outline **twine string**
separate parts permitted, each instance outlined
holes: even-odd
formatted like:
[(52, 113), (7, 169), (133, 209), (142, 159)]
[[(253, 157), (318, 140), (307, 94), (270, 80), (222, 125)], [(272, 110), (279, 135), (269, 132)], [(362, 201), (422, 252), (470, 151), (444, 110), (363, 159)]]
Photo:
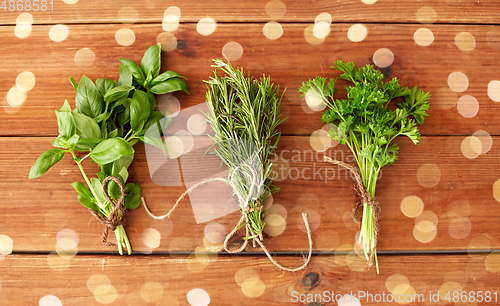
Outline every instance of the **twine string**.
[[(125, 191), (123, 185), (120, 180), (112, 176), (107, 176), (103, 181), (102, 186), (104, 195), (112, 207), (113, 205), (113, 209), (110, 213), (109, 217), (104, 216), (100, 216), (95, 210), (89, 209), (89, 210), (105, 227), (103, 232), (103, 236), (102, 243), (106, 246), (115, 246), (116, 244), (108, 241), (108, 234), (109, 230), (114, 231), (120, 225), (125, 225), (125, 210), (123, 204), (125, 197)], [(110, 180), (114, 181), (120, 188), (121, 194), (119, 200), (111, 199), (108, 193), (106, 188), (107, 184)]]
[[(324, 156), (324, 161), (332, 164), (336, 164), (352, 172), (352, 176), (356, 184), (356, 190), (360, 196), (362, 200), (361, 202), (355, 203), (352, 207), (351, 215), (355, 223), (360, 226), (363, 218), (359, 216), (357, 212), (359, 208), (366, 204), (372, 208), (373, 214), (374, 242), (373, 250), (375, 249), (378, 241), (379, 231), (380, 207), (378, 200), (372, 197), (363, 183), (362, 178), (357, 168), (354, 167), (341, 161), (335, 160), (327, 156)], [(371, 251), (368, 262), (370, 266), (373, 265), (374, 261), (375, 252)]]
[[(309, 246), (308, 254), (304, 262), (301, 266), (294, 268), (290, 268), (282, 266), (274, 259), (265, 246), (262, 241), (263, 239), (262, 235), (258, 235), (252, 230), (248, 216), (248, 212), (252, 209), (249, 204), (252, 198), (252, 193), (256, 185), (257, 175), (251, 166), (243, 164), (235, 169), (231, 175), (229, 183), (237, 197), (239, 202), (241, 217), (233, 229), (226, 237), (224, 241), (224, 250), (230, 253), (236, 253), (241, 252), (246, 249), (249, 240), (252, 239), (255, 248), (257, 243), (262, 249), (273, 264), (280, 269), (286, 271), (295, 272), (304, 269), (310, 261), (312, 253), (312, 241), (310, 227), (306, 213), (302, 213), (302, 217), (306, 227)], [(211, 182), (218, 181), (226, 182), (226, 180), (219, 178), (211, 178), (199, 182), (188, 189), (179, 197), (174, 205), (167, 214), (159, 216), (154, 215), (149, 209), (143, 197), (141, 200), (146, 211), (153, 219), (160, 220), (170, 217), (172, 213), (176, 208), (181, 200), (192, 191), (200, 186)], [(237, 169), (242, 167), (246, 167), (250, 170), (252, 178), (252, 183), (246, 197), (241, 194), (237, 189), (235, 184), (234, 177)], [(243, 244), (238, 248), (232, 248), (228, 247), (228, 242), (243, 225), (245, 228), (245, 238)], [(262, 209), (259, 207), (255, 209)], [(246, 172), (244, 175), (248, 175)]]

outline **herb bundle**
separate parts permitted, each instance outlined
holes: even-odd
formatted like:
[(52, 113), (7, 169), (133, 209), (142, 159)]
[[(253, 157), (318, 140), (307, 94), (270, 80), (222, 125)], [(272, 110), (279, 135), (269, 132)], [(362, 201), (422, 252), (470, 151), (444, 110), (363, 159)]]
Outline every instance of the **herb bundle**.
[[(326, 82), (326, 78), (318, 77), (303, 83), (299, 90), (306, 96), (310, 95), (323, 101), (330, 108), (322, 114), (321, 121), (331, 125), (329, 135), (342, 144), (346, 144), (353, 153), (359, 169), (359, 175), (354, 168), (354, 178), (358, 177), (361, 187), (359, 191), (362, 197), (363, 214), (362, 215), (359, 242), (363, 247), (365, 255), (371, 266), (375, 260), (378, 274), (378, 264), (376, 256), (376, 247), (378, 232), (379, 205), (375, 198), (376, 184), (381, 168), (396, 161), (399, 147), (393, 140), (398, 136), (408, 136), (416, 146), (421, 138), (417, 127), (425, 121), (426, 112), (430, 107), (429, 103), (430, 93), (414, 88), (401, 87), (398, 79), (394, 78), (388, 82), (383, 81), (383, 74), (370, 65), (356, 69), (353, 62), (345, 63), (339, 59), (331, 68), (341, 71), (340, 79), (352, 82), (354, 86), (346, 86), (348, 98), (336, 99), (332, 96), (336, 93), (335, 84), (337, 79)], [(325, 157), (326, 161), (353, 168), (338, 161), (333, 161)], [(396, 106), (389, 108), (390, 102), (397, 98)], [(353, 212), (353, 216), (357, 222), (358, 218)]]
[[(240, 208), (245, 214), (244, 218), (247, 231), (247, 235), (244, 246), (240, 249), (244, 249), (248, 240), (252, 240), (255, 246), (255, 239), (262, 240), (264, 227), (262, 205), (263, 200), (277, 189), (272, 186), (270, 176), (272, 169), (272, 164), (269, 160), (269, 155), (273, 153), (279, 141), (281, 133), (276, 128), (286, 119), (281, 119), (280, 111), (282, 95), (279, 95), (279, 86), (275, 86), (270, 82), (270, 78), (264, 76), (259, 80), (245, 76), (242, 69), (236, 69), (230, 64), (218, 59), (212, 67), (216, 68), (214, 75), (207, 82), (206, 100), (210, 111), (206, 115), (215, 134), (212, 138), (215, 143), (214, 151), (228, 167), (228, 178), (240, 202)], [(218, 70), (224, 72), (226, 76), (219, 76)], [(241, 221), (235, 229), (241, 226)]]
[[(107, 240), (108, 228), (115, 232), (119, 253), (123, 255), (123, 248), (127, 249), (129, 256), (133, 250), (123, 226), (126, 209), (136, 209), (141, 204), (142, 190), (139, 183), (126, 183), (129, 175), (128, 169), (134, 158), (133, 144), (140, 140), (159, 147), (164, 147), (164, 141), (146, 137), (145, 133), (150, 127), (159, 126), (159, 122), (165, 115), (155, 110), (156, 106), (155, 94), (163, 94), (181, 90), (186, 91), (187, 87), (180, 74), (170, 71), (160, 74), (161, 60), (161, 46), (157, 44), (150, 47), (145, 53), (139, 65), (129, 59), (120, 59), (122, 63), (119, 67), (119, 81), (107, 79), (97, 79), (95, 85), (87, 76), (82, 76), (78, 84), (73, 77), (69, 78), (75, 89), (76, 108), (72, 111), (67, 99), (56, 113), (59, 130), (59, 136), (51, 142), (55, 148), (42, 153), (31, 168), (29, 179), (35, 178), (45, 173), (68, 152), (79, 168), (86, 184), (77, 181), (71, 184), (77, 193), (79, 202), (86, 207), (106, 226), (103, 237), (103, 244), (112, 246)], [(101, 168), (96, 178), (89, 178), (85, 172), (82, 162), (88, 157)], [(82, 158), (78, 156), (77, 152), (86, 152)]]

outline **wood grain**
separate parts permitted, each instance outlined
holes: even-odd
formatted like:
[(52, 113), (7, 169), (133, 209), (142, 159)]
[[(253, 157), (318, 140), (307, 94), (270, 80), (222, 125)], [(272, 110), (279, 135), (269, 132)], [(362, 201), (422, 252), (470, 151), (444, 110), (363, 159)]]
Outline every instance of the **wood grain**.
[[(377, 189), (377, 195), (382, 207), (379, 250), (394, 251), (439, 250), (487, 250), (500, 248), (497, 232), (500, 228), (495, 214), (498, 204), (494, 197), (494, 184), (499, 178), (500, 164), (497, 159), (499, 137), (493, 137), (490, 151), (474, 159), (468, 159), (462, 155), (461, 148), (464, 137), (450, 136), (446, 137), (423, 137), (419, 146), (414, 146), (405, 139), (398, 140), (401, 146), (399, 160), (393, 165), (384, 168)], [(78, 247), (79, 251), (94, 251), (115, 252), (115, 248), (107, 248), (101, 245), (102, 225), (91, 217), (90, 213), (78, 203), (70, 183), (82, 180), (77, 168), (67, 156), (40, 178), (28, 180), (29, 169), (39, 154), (50, 148), (50, 138), (4, 137), (0, 139), (0, 192), (3, 196), (1, 207), (4, 220), (0, 231), (13, 239), (15, 251), (53, 251), (56, 247), (58, 233), (63, 229), (71, 229), (79, 239)], [(345, 170), (322, 163), (323, 154), (353, 164), (353, 158), (342, 145), (337, 145), (324, 153), (317, 153), (311, 148), (310, 137), (282, 137), (275, 160), (280, 178), (274, 184), (282, 189), (273, 196), (274, 209), (286, 218), (286, 228), (282, 234), (273, 236), (266, 235), (265, 244), (272, 251), (305, 251), (308, 247), (300, 212), (309, 214), (315, 251), (332, 251), (345, 244), (353, 248), (357, 229), (350, 216), (350, 207), (358, 201), (350, 175)], [(197, 223), (195, 216), (214, 213), (213, 204), (225, 209), (230, 205), (231, 191), (217, 182), (202, 189), (201, 200), (208, 204), (193, 208), (189, 200), (183, 200), (170, 219), (156, 221), (150, 218), (142, 207), (130, 212), (127, 217), (127, 230), (134, 250), (142, 253), (178, 251), (190, 252), (199, 247), (212, 247), (221, 251), (220, 241), (236, 224), (239, 217), (238, 212)], [(137, 144), (135, 160), (130, 170), (129, 182), (139, 182), (151, 211), (158, 215), (166, 213), (186, 187), (151, 179), (143, 146)], [(194, 182), (210, 175), (225, 176), (219, 172), (210, 172), (205, 160), (196, 155), (187, 154), (181, 158), (182, 180)], [(413, 195), (421, 199), (425, 213), (417, 219), (406, 217), (400, 204), (405, 198)], [(98, 171), (86, 163), (88, 176)], [(162, 236), (151, 242), (150, 230)], [(421, 221), (428, 221), (419, 225), (423, 232), (415, 232), (415, 225)], [(172, 171), (178, 169), (177, 162), (168, 166)], [(274, 235), (279, 228), (274, 227)], [(250, 246), (246, 251), (254, 251)]]
[[(211, 59), (222, 57), (222, 49), (229, 41), (237, 42), (243, 47), (243, 56), (232, 64), (245, 68), (256, 76), (267, 74), (272, 76), (272, 82), (288, 88), (283, 100), (283, 115), (289, 118), (280, 128), (285, 135), (308, 135), (323, 125), (319, 119), (320, 113), (310, 110), (297, 90), (301, 83), (317, 75), (332, 77), (338, 76), (330, 67), (335, 60), (355, 61), (359, 65), (372, 63), (374, 52), (381, 48), (389, 48), (395, 56), (394, 63), (384, 71), (388, 76), (400, 78), (403, 85), (412, 87), (416, 85), (432, 94), (430, 115), (422, 127), (423, 135), (470, 135), (481, 128), (492, 135), (500, 135), (500, 129), (495, 119), (499, 115), (498, 104), (488, 97), (488, 83), (498, 78), (499, 63), (491, 59), (500, 55), (500, 32), (493, 26), (452, 25), (428, 25), (435, 38), (434, 43), (427, 47), (418, 46), (412, 36), (421, 25), (387, 24), (368, 25), (368, 36), (363, 42), (355, 43), (349, 41), (346, 34), (351, 24), (339, 24), (332, 26), (332, 32), (321, 45), (311, 45), (304, 38), (305, 24), (283, 24), (284, 35), (275, 42), (264, 37), (261, 24), (224, 24), (219, 26), (214, 34), (204, 37), (197, 33), (195, 25), (183, 25), (174, 33), (177, 38), (177, 50), (163, 53), (163, 70), (173, 70), (187, 76), (190, 95), (183, 93), (176, 94), (183, 110), (204, 102), (205, 86), (203, 81), (212, 76)], [(131, 25), (137, 41), (130, 47), (118, 46), (114, 36), (122, 25), (104, 25), (90, 28), (80, 25), (69, 25), (69, 38), (57, 44), (48, 38), (50, 26), (33, 26), (31, 36), (23, 40), (16, 39), (9, 27), (0, 27), (0, 35), (8, 47), (0, 49), (0, 55), (5, 62), (1, 67), (0, 96), (6, 96), (9, 89), (16, 85), (16, 78), (23, 70), (35, 73), (36, 85), (27, 94), (27, 101), (18, 109), (10, 108), (5, 97), (2, 104), (8, 106), (0, 114), (0, 136), (21, 136), (54, 135), (57, 130), (54, 110), (59, 108), (66, 98), (74, 107), (74, 91), (68, 80), (73, 75), (78, 81), (83, 74), (95, 79), (104, 77), (118, 79), (118, 57), (126, 57), (138, 62), (146, 48), (156, 42), (156, 36), (162, 32), (161, 25)], [(462, 118), (456, 106), (457, 100), (466, 94), (477, 98), (479, 111), (473, 118)], [(468, 87), (464, 92), (454, 93), (448, 87), (448, 76), (454, 72), (464, 73), (468, 79)], [(462, 32), (470, 32), (475, 38), (475, 49), (471, 51), (460, 51), (455, 44), (455, 36)], [(81, 48), (90, 48), (95, 53), (95, 63), (80, 68), (75, 62), (75, 55)], [(340, 86), (347, 84), (339, 82)]]
[[(374, 270), (363, 271), (358, 264), (362, 259), (352, 254), (345, 256), (315, 256), (307, 270), (295, 273), (282, 273), (265, 258), (249, 256), (242, 257), (222, 256), (208, 258), (201, 255), (176, 258), (165, 256), (134, 256), (125, 258), (112, 256), (87, 256), (61, 257), (57, 255), (10, 255), (0, 262), (2, 272), (0, 300), (2, 304), (15, 305), (37, 305), (41, 299), (50, 295), (56, 298), (64, 305), (206, 305), (209, 300), (211, 305), (260, 305), (267, 304), (310, 305), (311, 299), (316, 298), (316, 305), (337, 305), (324, 297), (331, 298), (332, 292), (337, 299), (347, 295), (355, 295), (363, 305), (381, 305), (374, 300), (392, 294), (398, 299), (400, 294), (411, 294), (411, 305), (454, 305), (453, 300), (449, 302), (445, 300), (448, 291), (458, 294), (481, 291), (484, 300), (485, 291), (489, 291), (492, 298), (487, 305), (494, 305), (498, 287), (498, 265), (486, 264), (486, 255), (480, 257), (456, 256), (380, 256), (381, 272), (378, 276)], [(297, 257), (278, 256), (283, 264), (292, 265), (299, 261)], [(193, 296), (195, 292), (201, 293), (196, 303)], [(382, 305), (398, 305), (398, 303), (385, 301)]]
[[(434, 22), (443, 23), (465, 23), (496, 24), (500, 10), (495, 0), (474, 1), (458, 0), (435, 1), (429, 0), (400, 3), (395, 8), (392, 1), (386, 0), (372, 1), (364, 1), (372, 5), (366, 4), (359, 0), (312, 1), (310, 0), (297, 2), (289, 0), (277, 1), (259, 0), (252, 2), (252, 7), (248, 9), (248, 3), (241, 1), (213, 1), (207, 2), (174, 0), (167, 3), (150, 0), (135, 1), (127, 0), (117, 3), (101, 0), (79, 1), (70, 0), (65, 2), (76, 4), (69, 4), (55, 0), (53, 4), (53, 11), (49, 5), (46, 11), (33, 12), (34, 8), (30, 11), (36, 24), (79, 23), (101, 24), (105, 23), (136, 22), (143, 23), (162, 22), (165, 10), (172, 6), (177, 6), (181, 12), (180, 22), (196, 22), (208, 16), (220, 22), (266, 22), (272, 20), (283, 22), (314, 22), (315, 17), (321, 13), (329, 13), (336, 22), (361, 22), (430, 23)], [(21, 1), (19, 10), (8, 6), (8, 0), (6, 9), (1, 8), (0, 24), (5, 25), (16, 24), (16, 19), (22, 12), (29, 9), (21, 9), (25, 1)], [(134, 13), (124, 13), (123, 8), (135, 9)]]

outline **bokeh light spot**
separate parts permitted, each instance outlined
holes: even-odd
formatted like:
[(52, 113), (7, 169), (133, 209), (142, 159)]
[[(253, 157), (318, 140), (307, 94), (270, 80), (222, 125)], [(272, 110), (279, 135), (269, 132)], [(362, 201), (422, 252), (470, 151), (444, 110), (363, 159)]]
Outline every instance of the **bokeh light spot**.
[(314, 25), (310, 25), (304, 29), (304, 37), (306, 41), (312, 45), (316, 45), (320, 44), (324, 41), (324, 37), (322, 38), (318, 38), (314, 33)]
[(194, 135), (201, 135), (206, 132), (207, 124), (207, 120), (205, 116), (201, 114), (194, 114), (188, 119), (187, 123), (187, 127), (190, 133)]
[(216, 21), (214, 19), (206, 17), (206, 18), (201, 19), (197, 24), (197, 32), (202, 35), (205, 36), (207, 36), (215, 32), (217, 25)]
[(93, 65), (95, 61), (95, 54), (91, 49), (87, 48), (82, 48), (76, 52), (75, 56), (74, 57), (75, 64), (81, 67), (87, 67)]
[(432, 44), (434, 40), (434, 35), (432, 31), (426, 28), (421, 28), (414, 32), (414, 39), (417, 44), (421, 46), (428, 46)]
[(156, 41), (161, 44), (161, 49), (164, 51), (172, 51), (176, 49), (177, 47), (177, 40), (175, 36), (171, 33), (167, 32), (163, 32), (157, 35)]
[(500, 102), (500, 81), (496, 80), (494, 80), (489, 82), (487, 91), (488, 95), (489, 98), (495, 102)]
[(438, 166), (434, 164), (425, 164), (421, 166), (420, 166), (418, 170), (417, 171), (417, 180), (421, 186), (428, 188), (434, 187), (434, 186), (438, 184), (441, 178), (441, 172)]
[(453, 219), (452, 219), (448, 227), (448, 231), (451, 237), (455, 238), (456, 239), (463, 239), (467, 237), (470, 233), (472, 228), (472, 225), (469, 219), (464, 217), (457, 217)]
[(461, 115), (466, 118), (471, 118), (477, 115), (477, 114), (479, 110), (479, 103), (476, 98), (470, 95), (465, 95), (461, 97), (460, 97), (457, 102), (457, 109), (460, 114)]
[(141, 286), (140, 293), (141, 298), (145, 301), (149, 303), (151, 303), (155, 302), (161, 298), (163, 294), (164, 290), (163, 285), (158, 282), (148, 282)]
[(473, 136), (468, 136), (463, 139), (461, 145), (461, 151), (463, 155), (464, 156), (469, 159), (473, 159), (477, 157), (481, 154), (482, 150), (482, 145), (481, 141), (477, 138)]
[(166, 16), (165, 16), (162, 22), (162, 27), (164, 31), (170, 32), (174, 32), (179, 26), (179, 17), (178, 17), (174, 15), (168, 15)]
[(172, 15), (177, 17), (178, 18), (182, 17), (181, 16), (181, 11), (179, 7), (175, 6), (172, 6), (168, 8), (164, 11), (164, 19), (167, 16)]
[(61, 42), (65, 40), (68, 36), (69, 34), (69, 30), (67, 26), (60, 24), (52, 26), (49, 32), (49, 37), (52, 41), (57, 42)]
[(210, 296), (205, 290), (197, 288), (193, 289), (187, 293), (187, 297), (188, 303), (192, 306), (206, 306), (210, 304)]
[(7, 101), (8, 104), (13, 107), (18, 107), (22, 105), (25, 101), (27, 97), (27, 95), (25, 91), (21, 91), (17, 86), (13, 86), (8, 92), (6, 97)]
[(455, 37), (455, 43), (458, 49), (462, 50), (463, 51), (471, 51), (475, 48), (476, 44), (476, 41), (474, 37), (471, 33), (467, 32), (460, 32), (462, 33), (458, 33)]
[(121, 23), (126, 24), (132, 24), (138, 21), (139, 17), (138, 13), (134, 8), (130, 7), (122, 7), (118, 12), (118, 18)]
[(448, 83), (449, 88), (455, 92), (461, 92), (465, 91), (468, 87), (469, 83), (467, 76), (464, 73), (460, 72), (452, 72), (448, 77), (447, 83)]
[(376, 51), (373, 56), (373, 61), (375, 65), (381, 68), (385, 68), (390, 66), (393, 63), (394, 59), (394, 55), (391, 50), (390, 50), (386, 48), (381, 48)]
[(353, 42), (360, 42), (364, 40), (367, 37), (368, 31), (367, 27), (361, 24), (355, 24), (350, 27), (347, 34), (348, 39)]
[(267, 23), (266, 23), (263, 28), (263, 32), (265, 37), (271, 40), (276, 40), (280, 38), (283, 34), (283, 30), (282, 25), (276, 22), (272, 21)]
[(122, 28), (117, 31), (115, 35), (115, 39), (119, 45), (124, 46), (128, 46), (132, 45), (135, 41), (136, 37), (135, 38), (135, 34), (131, 29), (127, 28)]
[(419, 216), (422, 212), (424, 208), (424, 203), (418, 196), (412, 195), (409, 196), (405, 197), (402, 201), (400, 205), (401, 210), (404, 215), (410, 218), (415, 218)]
[(142, 238), (143, 244), (152, 249), (157, 248), (160, 246), (161, 237), (161, 233), (157, 230), (153, 228), (147, 228), (143, 231)]
[(243, 53), (243, 48), (239, 43), (235, 42), (229, 42), (224, 45), (224, 46), (222, 50), (222, 54), (226, 56), (230, 61), (236, 61), (242, 57)]
[(59, 298), (53, 295), (46, 295), (39, 300), (39, 306), (63, 306), (63, 305)]
[(424, 24), (428, 24), (436, 22), (437, 18), (437, 14), (435, 10), (433, 8), (429, 7), (421, 7), (416, 13), (416, 17), (419, 22)]
[(284, 16), (286, 12), (286, 5), (280, 1), (276, 0), (272, 0), (266, 4), (265, 9), (266, 13), (270, 18), (274, 19), (278, 19)]

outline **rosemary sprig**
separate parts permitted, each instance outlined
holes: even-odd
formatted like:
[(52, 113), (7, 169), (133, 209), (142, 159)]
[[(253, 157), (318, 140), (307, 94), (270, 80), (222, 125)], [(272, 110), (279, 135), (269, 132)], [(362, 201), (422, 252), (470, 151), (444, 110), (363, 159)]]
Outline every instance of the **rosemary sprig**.
[[(283, 94), (279, 95), (279, 86), (274, 86), (269, 77), (264, 76), (258, 80), (249, 75), (245, 76), (242, 69), (235, 69), (230, 62), (226, 63), (220, 59), (216, 59), (212, 67), (216, 68), (213, 77), (206, 81), (207, 85), (206, 101), (210, 112), (206, 115), (215, 133), (211, 138), (215, 141), (214, 151), (228, 167), (229, 172), (228, 177), (239, 198), (241, 209), (247, 213), (251, 231), (250, 235), (244, 239), (261, 238), (265, 224), (263, 220), (262, 202), (268, 195), (278, 190), (272, 185), (270, 177), (273, 165), (269, 161), (269, 155), (273, 153), (279, 141), (281, 134), (277, 129), (278, 125), (287, 119), (281, 119), (280, 111)], [(223, 72), (226, 76), (219, 76), (219, 71)]]

